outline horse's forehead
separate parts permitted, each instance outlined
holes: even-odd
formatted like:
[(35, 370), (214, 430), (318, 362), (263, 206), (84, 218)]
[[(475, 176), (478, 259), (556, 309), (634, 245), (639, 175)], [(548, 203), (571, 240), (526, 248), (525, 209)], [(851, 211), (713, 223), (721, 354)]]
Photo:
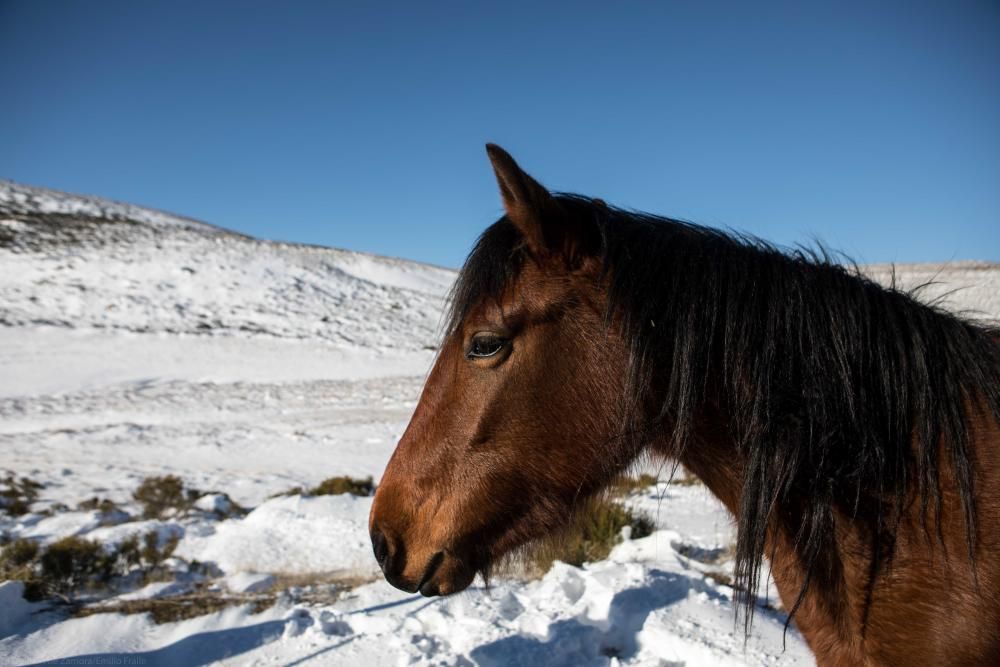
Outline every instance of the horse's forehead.
[(485, 321), (500, 321), (513, 317), (529, 320), (533, 316), (541, 316), (550, 310), (552, 306), (568, 300), (579, 288), (581, 284), (580, 278), (567, 273), (549, 270), (530, 261), (507, 285), (498, 298), (484, 297), (469, 311), (466, 321), (473, 323)]

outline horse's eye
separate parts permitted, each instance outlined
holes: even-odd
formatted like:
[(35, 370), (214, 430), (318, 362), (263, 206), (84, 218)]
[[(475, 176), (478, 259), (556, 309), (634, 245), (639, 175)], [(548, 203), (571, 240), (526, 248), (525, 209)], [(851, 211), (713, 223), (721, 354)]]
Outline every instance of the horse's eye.
[(492, 357), (502, 350), (507, 341), (504, 339), (489, 333), (488, 335), (479, 335), (474, 337), (467, 353), (467, 357), (471, 359)]

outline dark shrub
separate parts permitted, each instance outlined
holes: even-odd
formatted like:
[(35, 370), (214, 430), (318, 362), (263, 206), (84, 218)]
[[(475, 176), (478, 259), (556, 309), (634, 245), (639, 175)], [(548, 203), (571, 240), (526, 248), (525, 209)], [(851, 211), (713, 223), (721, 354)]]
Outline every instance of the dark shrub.
[(163, 518), (170, 509), (178, 512), (186, 510), (191, 504), (190, 491), (185, 492), (183, 481), (175, 475), (168, 475), (159, 477), (149, 477), (144, 480), (133, 494), (133, 498), (142, 506), (144, 518), (151, 519)]
[(36, 561), (40, 550), (37, 542), (23, 538), (17, 538), (6, 545), (0, 552), (0, 580), (30, 581), (34, 578)]
[(139, 567), (142, 563), (142, 552), (139, 542), (139, 537), (137, 533), (133, 533), (127, 537), (118, 545), (115, 555), (117, 560), (116, 564), (116, 568), (119, 572), (126, 573), (134, 567)]
[(368, 477), (363, 479), (359, 479), (346, 476), (338, 476), (326, 479), (317, 486), (308, 492), (311, 495), (336, 495), (349, 494), (362, 497), (371, 496), (374, 492), (374, 486), (372, 477)]
[(175, 535), (171, 535), (166, 542), (163, 547), (159, 547), (159, 534), (155, 531), (149, 531), (144, 535), (141, 556), (144, 563), (151, 568), (155, 568), (160, 566), (162, 562), (171, 556), (179, 542), (179, 538)]
[(31, 504), (37, 499), (39, 490), (43, 488), (42, 484), (25, 477), (18, 479), (14, 475), (10, 475), (0, 483), (4, 486), (0, 491), (0, 510), (4, 511), (11, 516), (20, 516), (29, 512)]
[(73, 536), (64, 538), (50, 545), (42, 554), (40, 559), (41, 577), (47, 589), (52, 593), (69, 596), (82, 587), (106, 582), (113, 575), (114, 557), (107, 555), (99, 542)]
[(101, 513), (106, 514), (113, 512), (118, 511), (117, 505), (109, 499), (100, 499), (96, 496), (78, 504), (77, 508), (82, 511), (97, 511)]

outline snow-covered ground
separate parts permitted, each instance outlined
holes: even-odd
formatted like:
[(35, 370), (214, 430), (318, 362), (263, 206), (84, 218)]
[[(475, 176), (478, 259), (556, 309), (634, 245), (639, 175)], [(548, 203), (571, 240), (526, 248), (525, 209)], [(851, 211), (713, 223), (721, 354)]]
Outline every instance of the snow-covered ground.
[[(72, 618), (64, 606), (23, 601), (20, 582), (0, 583), (0, 665), (74, 658), (74, 664), (131, 664), (311, 664), (555, 665), (812, 664), (811, 655), (793, 628), (782, 650), (783, 615), (762, 601), (748, 642), (734, 623), (733, 590), (724, 584), (733, 530), (724, 509), (699, 485), (661, 484), (634, 492), (625, 502), (655, 518), (658, 531), (646, 538), (623, 541), (606, 560), (579, 568), (558, 564), (540, 580), (501, 579), (452, 597), (428, 599), (396, 591), (379, 578), (366, 533), (370, 497), (281, 495), (294, 487), (308, 488), (333, 475), (378, 478), (415, 405), (436, 345), (445, 297), (455, 273), (435, 267), (345, 251), (260, 241), (188, 219), (126, 205), (0, 182), (0, 473), (29, 477), (44, 485), (29, 513), (15, 518), (0, 512), (1, 533), (49, 544), (70, 534), (95, 539), (111, 548), (135, 534), (178, 539), (167, 582), (122, 578), (99, 604), (110, 605), (188, 594), (235, 596), (237, 604), (187, 620), (157, 624), (149, 614), (104, 613)], [(946, 305), (1000, 315), (1000, 266), (963, 263), (957, 265), (896, 267), (902, 283), (941, 281), (930, 295), (961, 285)], [(144, 478), (171, 474), (202, 493), (192, 512), (144, 520), (132, 494)], [(77, 505), (96, 496), (119, 505), (115, 516)], [(227, 518), (229, 499), (250, 510)], [(887, 281), (885, 267), (871, 267), (872, 275)]]

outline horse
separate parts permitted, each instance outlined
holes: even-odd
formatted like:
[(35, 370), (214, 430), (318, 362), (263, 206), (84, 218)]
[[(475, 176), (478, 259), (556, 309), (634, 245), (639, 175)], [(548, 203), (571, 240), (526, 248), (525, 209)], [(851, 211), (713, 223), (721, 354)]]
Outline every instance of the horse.
[(746, 635), (750, 634), (762, 564), (767, 558), (782, 604), (821, 665), (1000, 664), (1000, 330), (921, 302), (918, 292), (880, 286), (827, 250), (782, 249), (754, 237), (613, 207), (598, 199), (548, 191), (498, 146), (486, 145), (506, 214), (482, 233), (458, 275), (441, 346), (409, 425), (395, 448), (373, 500), (369, 526), (375, 557), (389, 584), (430, 597), (460, 592), (508, 556), (567, 525), (575, 511), (645, 456), (678, 463), (699, 478), (736, 519), (735, 588)]

